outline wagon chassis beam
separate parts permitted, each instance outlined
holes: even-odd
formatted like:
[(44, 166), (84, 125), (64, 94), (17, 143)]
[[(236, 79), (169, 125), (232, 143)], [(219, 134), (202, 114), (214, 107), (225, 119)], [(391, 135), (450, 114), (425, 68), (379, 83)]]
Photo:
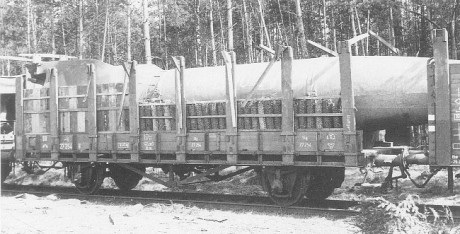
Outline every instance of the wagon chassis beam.
[[(213, 181), (214, 182), (221, 181), (250, 170), (254, 169), (254, 167), (247, 167), (243, 169), (222, 176), (218, 175), (210, 176), (224, 169), (232, 167), (228, 165), (223, 165), (215, 167), (194, 176), (192, 176), (180, 181), (174, 181), (173, 176), (169, 181), (165, 181), (154, 176), (148, 173), (146, 173), (134, 167), (127, 164), (118, 164), (119, 166), (134, 172), (143, 176), (153, 181), (163, 185), (170, 188), (174, 188), (178, 187), (182, 185), (207, 182)], [(209, 180), (202, 181), (203, 178), (207, 178)]]

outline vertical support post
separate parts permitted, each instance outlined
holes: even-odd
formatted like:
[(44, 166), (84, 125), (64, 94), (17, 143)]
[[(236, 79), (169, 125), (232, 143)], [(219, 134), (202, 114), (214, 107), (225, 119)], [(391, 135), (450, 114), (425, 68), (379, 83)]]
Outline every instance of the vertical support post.
[(454, 178), (453, 172), (453, 168), (454, 167), (451, 166), (447, 167), (448, 173), (448, 190), (452, 195), (454, 192), (454, 182), (453, 178)]
[(131, 162), (140, 162), (139, 151), (139, 144), (140, 140), (139, 131), (139, 109), (137, 99), (137, 81), (136, 70), (137, 62), (132, 60), (129, 78), (129, 115), (130, 121), (129, 119), (130, 129), (130, 136), (132, 145), (131, 150)]
[(282, 102), (282, 130), (281, 134), (283, 141), (283, 148), (282, 163), (286, 165), (290, 165), (294, 164), (294, 140), (295, 136), (294, 127), (294, 105), (292, 85), (292, 70), (293, 52), (292, 47), (286, 47), (283, 52), (281, 63), (281, 74)]
[(88, 70), (88, 74), (89, 84), (87, 96), (88, 111), (86, 115), (87, 128), (90, 142), (89, 151), (89, 161), (97, 161), (97, 146), (98, 142), (97, 137), (98, 132), (97, 131), (97, 116), (96, 93), (96, 71), (93, 63), (87, 65)]
[(342, 120), (343, 124), (344, 144), (345, 166), (358, 166), (358, 155), (360, 154), (358, 147), (356, 127), (355, 112), (355, 105), (351, 69), (351, 48), (348, 41), (341, 41), (339, 44), (340, 48), (339, 55), (340, 75), (341, 93), (342, 112), (343, 114)]
[(49, 102), (50, 117), (50, 121), (51, 147), (51, 160), (59, 160), (59, 127), (58, 129), (59, 124), (58, 117), (59, 119), (58, 108), (58, 89), (59, 85), (58, 78), (58, 72), (56, 68), (53, 68), (49, 71), (50, 75), (50, 84), (49, 93), (50, 97)]
[(236, 101), (235, 76), (236, 56), (234, 52), (228, 53), (224, 51), (222, 53), (224, 59), (226, 71), (226, 125), (227, 129), (226, 133), (227, 143), (227, 163), (232, 164), (237, 164), (238, 144), (238, 133), (237, 124)]
[(434, 61), (430, 60), (427, 66), (427, 82), (428, 104), (428, 141), (429, 163), (431, 165), (436, 165), (436, 136), (435, 132), (436, 116), (436, 101), (435, 78), (435, 68)]
[(442, 166), (446, 166), (450, 165), (452, 155), (451, 150), (451, 113), (450, 108), (451, 104), (450, 89), (449, 68), (448, 37), (446, 29), (435, 29), (433, 32), (433, 52), (435, 60), (435, 83), (436, 107), (435, 111), (436, 119), (435, 125), (436, 147), (435, 155), (436, 157), (436, 164)]
[(15, 136), (15, 158), (21, 161), (24, 157), (24, 145), (25, 147), (24, 140), (25, 140), (24, 133), (23, 105), (24, 82), (26, 77), (25, 76), (20, 76), (16, 78), (16, 95), (15, 99), (16, 107), (16, 113)]
[(186, 162), (186, 143), (187, 137), (186, 116), (186, 106), (184, 86), (184, 81), (185, 59), (183, 56), (178, 56), (176, 57), (172, 57), (176, 67), (175, 78), (175, 86), (176, 116), (176, 129), (177, 133), (176, 146), (177, 146), (176, 151), (176, 161), (181, 162)]

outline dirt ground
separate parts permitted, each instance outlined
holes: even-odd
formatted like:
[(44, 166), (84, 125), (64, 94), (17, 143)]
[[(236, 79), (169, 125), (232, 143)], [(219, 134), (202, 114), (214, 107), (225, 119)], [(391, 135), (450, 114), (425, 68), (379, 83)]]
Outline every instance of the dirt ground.
[(61, 200), (52, 195), (42, 198), (33, 195), (25, 194), (17, 197), (1, 197), (1, 233), (8, 233), (302, 233), (355, 233), (359, 230), (347, 220), (331, 220), (324, 217), (302, 217), (282, 216), (252, 213), (236, 213), (227, 211), (207, 210), (177, 204), (169, 205), (156, 204), (144, 205), (139, 204), (121, 206), (117, 205), (95, 204), (74, 199)]
[[(208, 210), (176, 204), (172, 205), (152, 204), (144, 206), (140, 204), (132, 205), (93, 204), (88, 202), (73, 199), (61, 200), (51, 196), (44, 198), (39, 198), (32, 195), (26, 195), (18, 197), (1, 197), (0, 209), (1, 223), (1, 233), (90, 233), (94, 232), (103, 233), (143, 233), (147, 232), (170, 233), (184, 232), (189, 233), (207, 232), (214, 233), (323, 233), (355, 233), (360, 231), (351, 220), (332, 220), (325, 217), (302, 217), (282, 216), (252, 213), (237, 213), (226, 211)], [(417, 194), (420, 198), (421, 202), (428, 203), (460, 205), (460, 180), (455, 180), (455, 194), (450, 194), (447, 190), (446, 171), (440, 171), (425, 188), (417, 188), (407, 179), (400, 179), (396, 188), (388, 191), (382, 191), (379, 187), (371, 186), (383, 182), (387, 172), (385, 169), (376, 169), (365, 179), (361, 172), (355, 168), (348, 168), (346, 172), (346, 178), (341, 188), (336, 189), (331, 199), (364, 200), (374, 197), (383, 197), (389, 200), (399, 200), (410, 194)], [(225, 181), (187, 186), (185, 190), (213, 193), (256, 195), (265, 195), (258, 183), (257, 174), (248, 172)], [(65, 177), (62, 170), (52, 170), (42, 175), (28, 175), (17, 167), (15, 171), (5, 182), (30, 185), (72, 186), (71, 182)], [(168, 188), (143, 178), (135, 189), (140, 190), (149, 190), (166, 191)], [(425, 178), (430, 168), (418, 165), (409, 171), (419, 183)], [(111, 178), (105, 178), (103, 188), (117, 188)], [(160, 170), (149, 168), (149, 173), (161, 174)], [(363, 182), (366, 186), (354, 186)], [(395, 175), (400, 174), (396, 170)]]

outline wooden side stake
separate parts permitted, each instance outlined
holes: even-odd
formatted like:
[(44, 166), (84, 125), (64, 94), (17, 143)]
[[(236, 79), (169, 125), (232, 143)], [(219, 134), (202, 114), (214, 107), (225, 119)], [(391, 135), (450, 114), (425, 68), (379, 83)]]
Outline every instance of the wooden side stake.
[(137, 85), (137, 81), (136, 70), (137, 62), (132, 60), (129, 78), (129, 114), (130, 122), (129, 120), (130, 128), (130, 138), (132, 146), (131, 149), (131, 153), (130, 157), (132, 162), (140, 162), (139, 151), (140, 138), (139, 131), (139, 108), (137, 100), (137, 90), (136, 92)]
[(97, 127), (97, 116), (96, 93), (96, 72), (95, 68), (93, 64), (87, 64), (88, 72), (88, 78), (89, 80), (88, 85), (88, 89), (87, 97), (86, 101), (88, 105), (88, 111), (86, 116), (87, 124), (88, 124), (87, 129), (90, 141), (89, 152), (89, 157), (90, 161), (97, 161), (97, 154), (98, 140), (97, 136), (98, 132)]
[(176, 161), (181, 162), (186, 162), (186, 146), (187, 134), (186, 115), (187, 117), (186, 110), (186, 105), (184, 87), (183, 85), (184, 81), (185, 59), (183, 56), (172, 57), (172, 58), (176, 67), (175, 80), (175, 85), (176, 93), (175, 97), (176, 101), (176, 130), (177, 134), (176, 143), (177, 147), (176, 156)]
[(293, 52), (292, 47), (286, 47), (283, 52), (281, 64), (281, 75), (282, 101), (282, 120), (281, 133), (283, 141), (283, 148), (282, 163), (286, 165), (294, 164), (294, 140), (295, 136), (294, 127), (294, 103), (292, 85), (292, 70)]
[(50, 124), (51, 144), (51, 160), (59, 160), (59, 128), (58, 123), (59, 125), (58, 117), (59, 119), (58, 106), (58, 90), (59, 86), (58, 77), (58, 72), (56, 68), (54, 68), (49, 71), (50, 75), (50, 84), (49, 93), (50, 97), (49, 101), (50, 119)]

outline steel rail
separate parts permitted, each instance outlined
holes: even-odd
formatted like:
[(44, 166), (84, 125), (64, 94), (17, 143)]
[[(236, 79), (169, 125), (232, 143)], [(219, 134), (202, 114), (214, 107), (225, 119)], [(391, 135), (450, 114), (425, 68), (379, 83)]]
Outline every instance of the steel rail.
[(31, 186), (24, 186), (3, 184), (1, 191), (2, 196), (12, 196), (24, 193), (32, 194), (38, 196), (45, 196), (53, 194), (62, 199), (68, 199), (73, 198), (105, 204), (137, 203), (146, 204), (156, 203), (163, 204), (182, 204), (188, 206), (193, 206), (204, 209), (214, 209), (232, 211), (246, 211), (263, 213), (302, 216), (327, 216), (333, 218), (344, 218), (356, 215), (360, 212), (349, 208), (359, 203), (355, 202), (332, 200), (327, 200), (323, 202), (306, 202), (302, 203), (297, 206), (286, 207), (282, 207), (272, 204), (270, 198), (263, 196), (253, 196), (237, 195), (215, 194), (192, 192), (175, 192), (141, 191), (135, 190), (127, 191), (123, 191), (111, 189), (102, 189), (95, 195), (88, 195), (80, 194), (72, 187)]

